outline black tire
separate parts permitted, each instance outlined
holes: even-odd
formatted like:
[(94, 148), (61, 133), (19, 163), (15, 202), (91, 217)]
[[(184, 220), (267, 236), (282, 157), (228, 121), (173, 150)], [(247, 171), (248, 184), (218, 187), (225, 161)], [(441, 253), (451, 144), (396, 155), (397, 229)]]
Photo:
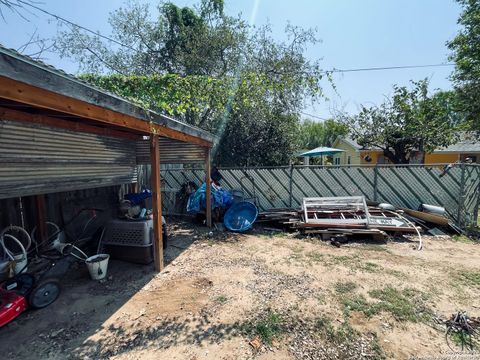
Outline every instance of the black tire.
[(58, 280), (54, 278), (46, 278), (39, 282), (32, 290), (28, 298), (29, 304), (32, 308), (39, 309), (44, 308), (55, 302), (59, 295), (61, 290), (60, 284)]

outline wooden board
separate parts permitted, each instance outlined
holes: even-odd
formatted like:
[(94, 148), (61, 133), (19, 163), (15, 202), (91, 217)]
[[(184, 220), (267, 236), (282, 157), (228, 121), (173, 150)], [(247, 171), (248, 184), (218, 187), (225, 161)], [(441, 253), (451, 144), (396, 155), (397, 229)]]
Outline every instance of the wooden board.
[(154, 231), (154, 252), (155, 270), (159, 272), (163, 270), (164, 266), (163, 251), (162, 224), (161, 192), (160, 165), (159, 142), (158, 136), (151, 136), (151, 173), (152, 207)]
[(77, 121), (64, 120), (43, 115), (32, 114), (20, 111), (13, 110), (8, 108), (0, 107), (0, 118), (8, 120), (13, 120), (26, 123), (33, 123), (47, 126), (60, 128), (77, 132), (83, 132), (106, 136), (122, 138), (133, 140), (138, 140), (142, 139), (142, 135), (133, 134), (129, 132), (120, 131), (112, 129), (88, 125)]
[(205, 171), (206, 177), (205, 175), (206, 183), (206, 223), (207, 227), (212, 227), (212, 220), (211, 197), (211, 168), (210, 149), (206, 149), (205, 158)]
[(449, 224), (449, 219), (440, 215), (429, 213), (414, 210), (406, 208), (399, 208), (402, 210), (407, 214), (411, 216), (425, 221), (428, 222), (439, 225), (446, 226)]
[[(142, 117), (151, 117), (147, 121), (144, 119), (116, 111), (111, 110), (107, 108), (41, 88), (30, 85), (1, 76), (0, 77), (0, 98), (6, 99), (19, 102), (44, 109), (48, 109), (92, 120), (145, 134), (155, 134), (207, 147), (211, 147), (213, 143), (200, 137), (200, 131), (198, 137), (186, 133), (191, 128), (185, 124), (179, 125), (184, 131), (174, 129), (167, 127), (168, 120), (163, 119), (163, 124), (156, 121), (156, 118), (161, 116), (143, 109)], [(32, 116), (32, 122), (36, 121)]]

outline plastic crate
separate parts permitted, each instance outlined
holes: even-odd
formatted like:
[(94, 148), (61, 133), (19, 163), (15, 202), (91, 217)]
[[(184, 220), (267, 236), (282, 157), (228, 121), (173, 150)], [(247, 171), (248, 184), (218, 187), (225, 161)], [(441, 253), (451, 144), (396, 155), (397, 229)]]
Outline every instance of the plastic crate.
[(106, 243), (104, 249), (106, 254), (107, 253), (114, 259), (140, 264), (148, 264), (152, 262), (154, 258), (153, 255), (153, 245), (139, 246), (113, 245), (107, 245)]
[(145, 220), (133, 221), (116, 219), (108, 222), (105, 231), (102, 241), (102, 245), (142, 246), (150, 246), (153, 242), (153, 220)]

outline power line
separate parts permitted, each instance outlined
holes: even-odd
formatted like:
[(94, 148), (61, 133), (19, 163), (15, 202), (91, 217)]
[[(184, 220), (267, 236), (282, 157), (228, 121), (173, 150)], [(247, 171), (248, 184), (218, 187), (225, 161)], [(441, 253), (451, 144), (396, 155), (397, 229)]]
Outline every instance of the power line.
[(320, 120), (324, 120), (325, 121), (330, 119), (327, 118), (323, 118), (316, 115), (311, 114), (304, 112), (300, 111), (299, 113), (303, 115), (309, 116)]
[[(16, 0), (20, 3), (35, 9), (56, 19), (64, 22), (70, 25), (84, 30), (99, 37), (136, 52), (139, 52), (139, 50), (112, 38), (101, 34), (86, 27), (73, 22), (63, 17), (50, 12), (31, 3), (27, 2), (23, 0)], [(441, 63), (439, 64), (406, 65), (399, 66), (377, 67), (358, 68), (346, 69), (340, 69), (334, 68), (330, 70), (323, 71), (324, 74), (335, 73), (361, 72), (372, 71), (392, 70), (401, 69), (425, 68), (432, 67), (438, 67), (455, 66), (455, 63)]]
[(337, 69), (335, 68), (331, 70), (325, 71), (323, 72), (325, 73), (342, 73), (353, 72), (376, 71), (389, 70), (402, 69), (423, 68), (432, 67), (436, 67), (455, 66), (455, 64), (453, 63), (441, 63), (439, 64), (435, 64), (413, 65), (396, 66), (382, 67), (374, 67), (364, 68), (342, 69)]
[(120, 46), (127, 48), (134, 51), (138, 51), (138, 50), (130, 46), (120, 42), (107, 36), (103, 35), (100, 33), (87, 28), (81, 25), (75, 23), (69, 20), (58, 15), (52, 13), (33, 4), (26, 2), (22, 0), (17, 0), (18, 2), (22, 4), (33, 8), (58, 20), (62, 21), (70, 25), (77, 27), (95, 35), (102, 38), (114, 43), (115, 43)]

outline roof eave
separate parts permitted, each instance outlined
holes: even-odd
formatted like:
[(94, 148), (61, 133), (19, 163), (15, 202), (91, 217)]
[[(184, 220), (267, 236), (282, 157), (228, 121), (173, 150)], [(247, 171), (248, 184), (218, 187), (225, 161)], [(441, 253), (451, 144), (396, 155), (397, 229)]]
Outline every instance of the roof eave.
[(44, 64), (1, 47), (0, 48), (0, 76), (65, 96), (120, 113), (142, 120), (149, 123), (151, 122), (155, 124), (199, 138), (213, 144), (218, 139), (212, 134), (199, 128), (184, 123), (164, 115), (148, 110), (142, 108), (116, 95), (104, 91), (50, 66)]

